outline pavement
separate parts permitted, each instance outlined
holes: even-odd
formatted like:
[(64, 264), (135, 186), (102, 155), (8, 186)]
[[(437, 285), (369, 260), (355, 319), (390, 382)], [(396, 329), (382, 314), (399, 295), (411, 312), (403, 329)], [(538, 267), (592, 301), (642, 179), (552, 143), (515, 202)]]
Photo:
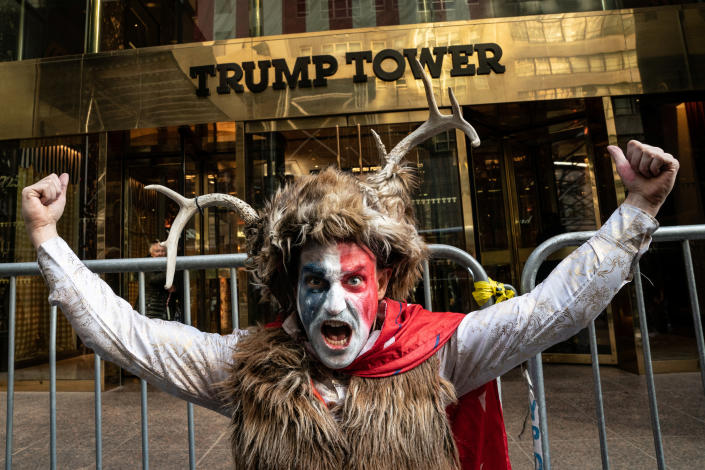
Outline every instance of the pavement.
[[(544, 368), (551, 456), (553, 469), (602, 469), (596, 421), (591, 367), (587, 366), (545, 364)], [(644, 378), (612, 367), (601, 367), (609, 456), (611, 469), (646, 469), (657, 468)], [(669, 469), (705, 468), (705, 398), (699, 373), (657, 374), (656, 387), (666, 463)], [(102, 394), (103, 424), (103, 469), (138, 469), (142, 460), (139, 385), (133, 383)], [(95, 469), (95, 448), (93, 394), (84, 392), (58, 392), (57, 397), (57, 469)], [(149, 396), (149, 461), (151, 469), (172, 469), (189, 468), (186, 403), (150, 387)], [(12, 469), (49, 469), (49, 401), (47, 392), (15, 392)], [(517, 369), (503, 376), (502, 391), (511, 462), (515, 470), (533, 470), (531, 425), (521, 434), (528, 403), (526, 386)], [(196, 406), (194, 412), (197, 469), (233, 469), (229, 445), (228, 418)], [(5, 443), (6, 393), (0, 395), (0, 442)], [(0, 463), (4, 466), (4, 451)]]

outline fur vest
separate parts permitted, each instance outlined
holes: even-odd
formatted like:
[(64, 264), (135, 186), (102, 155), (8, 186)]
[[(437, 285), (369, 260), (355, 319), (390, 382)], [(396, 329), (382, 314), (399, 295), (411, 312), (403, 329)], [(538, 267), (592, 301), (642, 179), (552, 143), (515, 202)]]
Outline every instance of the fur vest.
[[(223, 389), (224, 397), (230, 405), (232, 430), (231, 441), (233, 459), (237, 469), (264, 469), (381, 470), (414, 469), (455, 470), (459, 468), (457, 450), (444, 408), (456, 399), (453, 387), (439, 376), (439, 363), (435, 356), (409, 372), (382, 378), (366, 378), (351, 376), (346, 397), (339, 410), (328, 410), (324, 403), (314, 395), (312, 378), (329, 378), (332, 373), (309, 354), (300, 341), (296, 341), (281, 329), (256, 327), (238, 342), (231, 373)], [(341, 417), (337, 421), (332, 411)]]

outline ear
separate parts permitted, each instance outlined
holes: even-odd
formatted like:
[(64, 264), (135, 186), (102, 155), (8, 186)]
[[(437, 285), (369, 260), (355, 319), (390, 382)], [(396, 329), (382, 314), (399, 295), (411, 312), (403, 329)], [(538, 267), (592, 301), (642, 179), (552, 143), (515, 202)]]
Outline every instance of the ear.
[(377, 270), (377, 279), (378, 297), (378, 301), (381, 301), (385, 296), (389, 280), (392, 272), (391, 268), (385, 268)]

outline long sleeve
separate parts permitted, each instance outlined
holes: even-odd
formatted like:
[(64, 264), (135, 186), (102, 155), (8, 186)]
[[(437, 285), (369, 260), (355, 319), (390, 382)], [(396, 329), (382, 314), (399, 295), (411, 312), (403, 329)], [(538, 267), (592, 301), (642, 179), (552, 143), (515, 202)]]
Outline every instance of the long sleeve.
[(38, 260), (41, 271), (50, 290), (49, 302), (60, 307), (83, 342), (105, 359), (114, 363), (171, 394), (219, 412), (224, 413), (215, 385), (227, 378), (229, 362), (238, 339), (245, 332), (237, 331), (230, 335), (209, 334), (181, 323), (150, 319), (134, 311), (126, 301), (117, 295), (95, 274), (90, 271), (76, 256), (61, 238), (56, 237), (43, 243), (38, 250)]
[(628, 205), (622, 205), (618, 209), (591, 239), (578, 248), (559, 264), (546, 279), (529, 293), (469, 314), (464, 318), (455, 334), (441, 352), (441, 374), (455, 385), (459, 397), (509, 370), (552, 345), (567, 339), (581, 330), (604, 309), (619, 290), (630, 278), (633, 267), (643, 253), (647, 250), (651, 240), (650, 236), (658, 225), (655, 219), (639, 209)]

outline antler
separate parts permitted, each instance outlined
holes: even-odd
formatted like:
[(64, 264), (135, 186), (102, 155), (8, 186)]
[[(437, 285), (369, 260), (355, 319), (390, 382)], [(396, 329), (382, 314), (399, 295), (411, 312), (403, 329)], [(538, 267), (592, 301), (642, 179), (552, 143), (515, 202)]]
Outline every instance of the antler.
[(372, 132), (380, 157), (386, 160), (386, 165), (378, 172), (381, 178), (390, 178), (394, 169), (401, 161), (404, 156), (412, 149), (429, 138), (449, 129), (457, 128), (463, 131), (469, 138), (473, 147), (478, 147), (481, 143), (476, 131), (463, 117), (458, 103), (451, 88), (447, 88), (452, 106), (452, 115), (442, 115), (437, 106), (430, 79), (420, 63), (415, 59), (419, 69), (423, 71), (422, 78), (429, 107), (429, 118), (419, 127), (403, 139), (387, 155), (385, 147), (377, 133), (373, 130)]
[(169, 289), (173, 282), (178, 240), (188, 220), (200, 209), (213, 206), (223, 206), (236, 211), (247, 225), (255, 223), (260, 219), (255, 210), (245, 202), (235, 197), (225, 194), (213, 193), (188, 199), (170, 189), (160, 185), (147, 185), (144, 189), (153, 189), (165, 195), (177, 203), (180, 208), (172, 224), (170, 232), (166, 241), (159, 243), (167, 248), (167, 267), (165, 289)]

